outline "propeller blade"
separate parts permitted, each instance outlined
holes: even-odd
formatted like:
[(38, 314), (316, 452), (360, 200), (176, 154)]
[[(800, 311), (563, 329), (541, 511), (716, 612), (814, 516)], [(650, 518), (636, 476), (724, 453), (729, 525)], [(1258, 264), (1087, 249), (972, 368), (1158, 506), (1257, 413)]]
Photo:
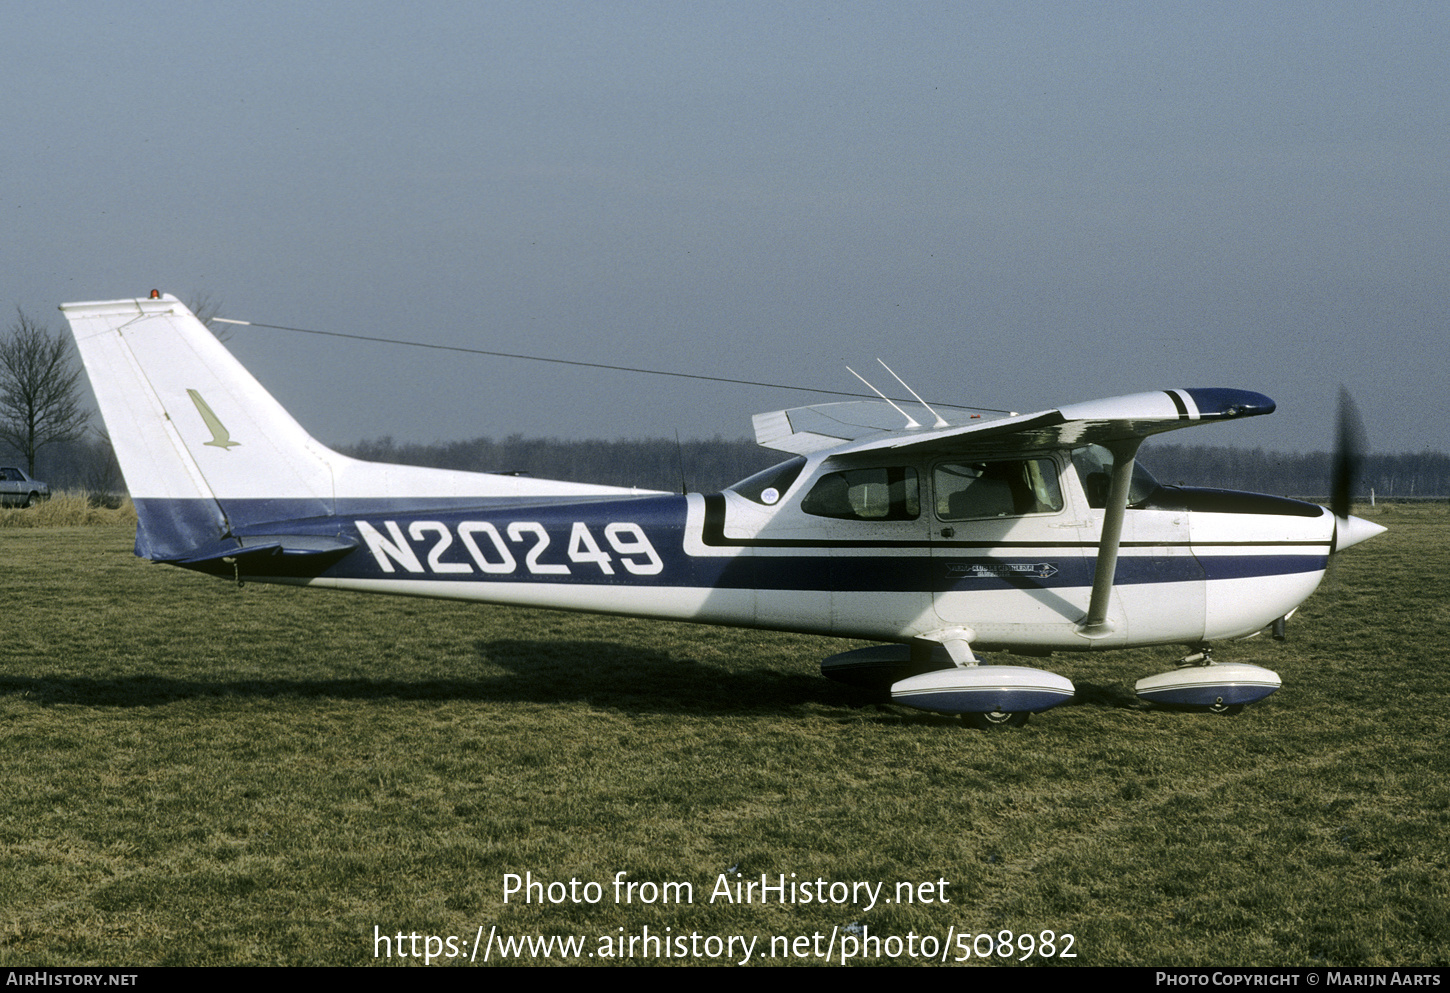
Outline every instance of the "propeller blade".
[(1365, 447), (1365, 433), (1363, 424), (1356, 407), (1347, 389), (1341, 385), (1339, 396), (1338, 423), (1331, 489), (1330, 509), (1337, 518), (1343, 519), (1349, 516), (1354, 491), (1362, 466)]

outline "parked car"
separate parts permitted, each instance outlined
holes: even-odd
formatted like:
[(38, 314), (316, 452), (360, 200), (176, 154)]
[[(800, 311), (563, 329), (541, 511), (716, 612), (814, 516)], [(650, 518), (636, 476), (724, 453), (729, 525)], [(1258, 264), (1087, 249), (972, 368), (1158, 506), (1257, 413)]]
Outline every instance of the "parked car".
[(22, 470), (16, 467), (0, 467), (0, 505), (29, 507), (50, 496), (49, 486), (45, 482), (33, 479)]

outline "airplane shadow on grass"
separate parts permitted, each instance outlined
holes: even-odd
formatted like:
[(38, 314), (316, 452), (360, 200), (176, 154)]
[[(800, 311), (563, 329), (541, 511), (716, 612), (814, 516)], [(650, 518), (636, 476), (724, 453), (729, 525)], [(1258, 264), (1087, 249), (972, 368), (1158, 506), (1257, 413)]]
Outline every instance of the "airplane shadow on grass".
[[(298, 697), (368, 700), (473, 700), (482, 702), (587, 703), (596, 707), (630, 712), (734, 715), (791, 713), (806, 705), (843, 708), (843, 717), (871, 719), (887, 723), (948, 721), (952, 718), (890, 706), (889, 694), (843, 685), (816, 675), (759, 665), (730, 669), (618, 642), (497, 640), (475, 643), (480, 666), (507, 671), (501, 674), (477, 675), (317, 679), (295, 678), (184, 679), (157, 675), (17, 677), (0, 677), (0, 694), (21, 696), (46, 706), (59, 704), (106, 707), (152, 707), (183, 700)], [(1143, 709), (1127, 687), (1078, 682), (1076, 697), (1065, 706)]]
[(275, 678), (259, 677), (200, 679), (155, 675), (0, 677), (0, 695), (19, 696), (47, 706), (151, 707), (188, 699), (227, 698), (326, 698), (372, 700), (470, 700), (503, 703), (588, 703), (598, 707), (642, 712), (719, 714), (789, 712), (805, 704), (846, 705), (863, 702), (860, 696), (819, 676), (761, 666), (731, 670), (622, 643), (607, 642), (503, 640), (475, 643), (477, 665), (461, 665), (448, 674), (437, 669), (410, 677)]

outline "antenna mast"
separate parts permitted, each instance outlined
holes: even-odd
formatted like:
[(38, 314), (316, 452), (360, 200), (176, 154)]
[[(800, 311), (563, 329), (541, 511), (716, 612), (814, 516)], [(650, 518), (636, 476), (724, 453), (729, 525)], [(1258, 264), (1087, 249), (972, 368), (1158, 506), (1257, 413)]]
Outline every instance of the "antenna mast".
[(917, 428), (921, 426), (919, 422), (914, 419), (899, 406), (853, 369), (849, 366), (845, 366), (849, 371), (882, 399), (889, 404), (906, 419), (908, 428)]
[(879, 356), (876, 360), (929, 412), (934, 416), (935, 420), (934, 428), (940, 428), (949, 426), (948, 422), (935, 410), (921, 398), (919, 394), (887, 365)]

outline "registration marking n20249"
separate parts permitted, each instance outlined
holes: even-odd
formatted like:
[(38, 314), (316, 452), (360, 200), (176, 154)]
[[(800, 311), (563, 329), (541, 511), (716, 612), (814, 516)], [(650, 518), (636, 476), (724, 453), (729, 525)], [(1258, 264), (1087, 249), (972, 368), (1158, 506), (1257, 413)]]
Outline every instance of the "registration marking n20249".
[[(652, 576), (663, 572), (663, 562), (641, 526), (632, 522), (610, 522), (602, 529), (607, 551), (584, 521), (573, 521), (563, 552), (568, 561), (545, 561), (545, 555), (553, 543), (548, 530), (538, 521), (509, 522), (501, 533), (497, 525), (486, 521), (462, 521), (453, 529), (441, 521), (417, 520), (408, 525), (406, 538), (398, 521), (383, 521), (380, 528), (360, 519), (354, 523), (381, 571), (394, 574), (399, 566), (408, 573), (463, 574), (512, 575), (520, 568), (514, 548), (522, 553), (524, 569), (531, 575), (573, 575), (570, 563), (579, 568), (596, 567), (600, 575), (616, 575), (616, 563), (633, 576)], [(454, 544), (455, 535), (471, 561), (445, 561), (443, 556)], [(411, 542), (417, 542), (426, 548), (423, 561)]]

